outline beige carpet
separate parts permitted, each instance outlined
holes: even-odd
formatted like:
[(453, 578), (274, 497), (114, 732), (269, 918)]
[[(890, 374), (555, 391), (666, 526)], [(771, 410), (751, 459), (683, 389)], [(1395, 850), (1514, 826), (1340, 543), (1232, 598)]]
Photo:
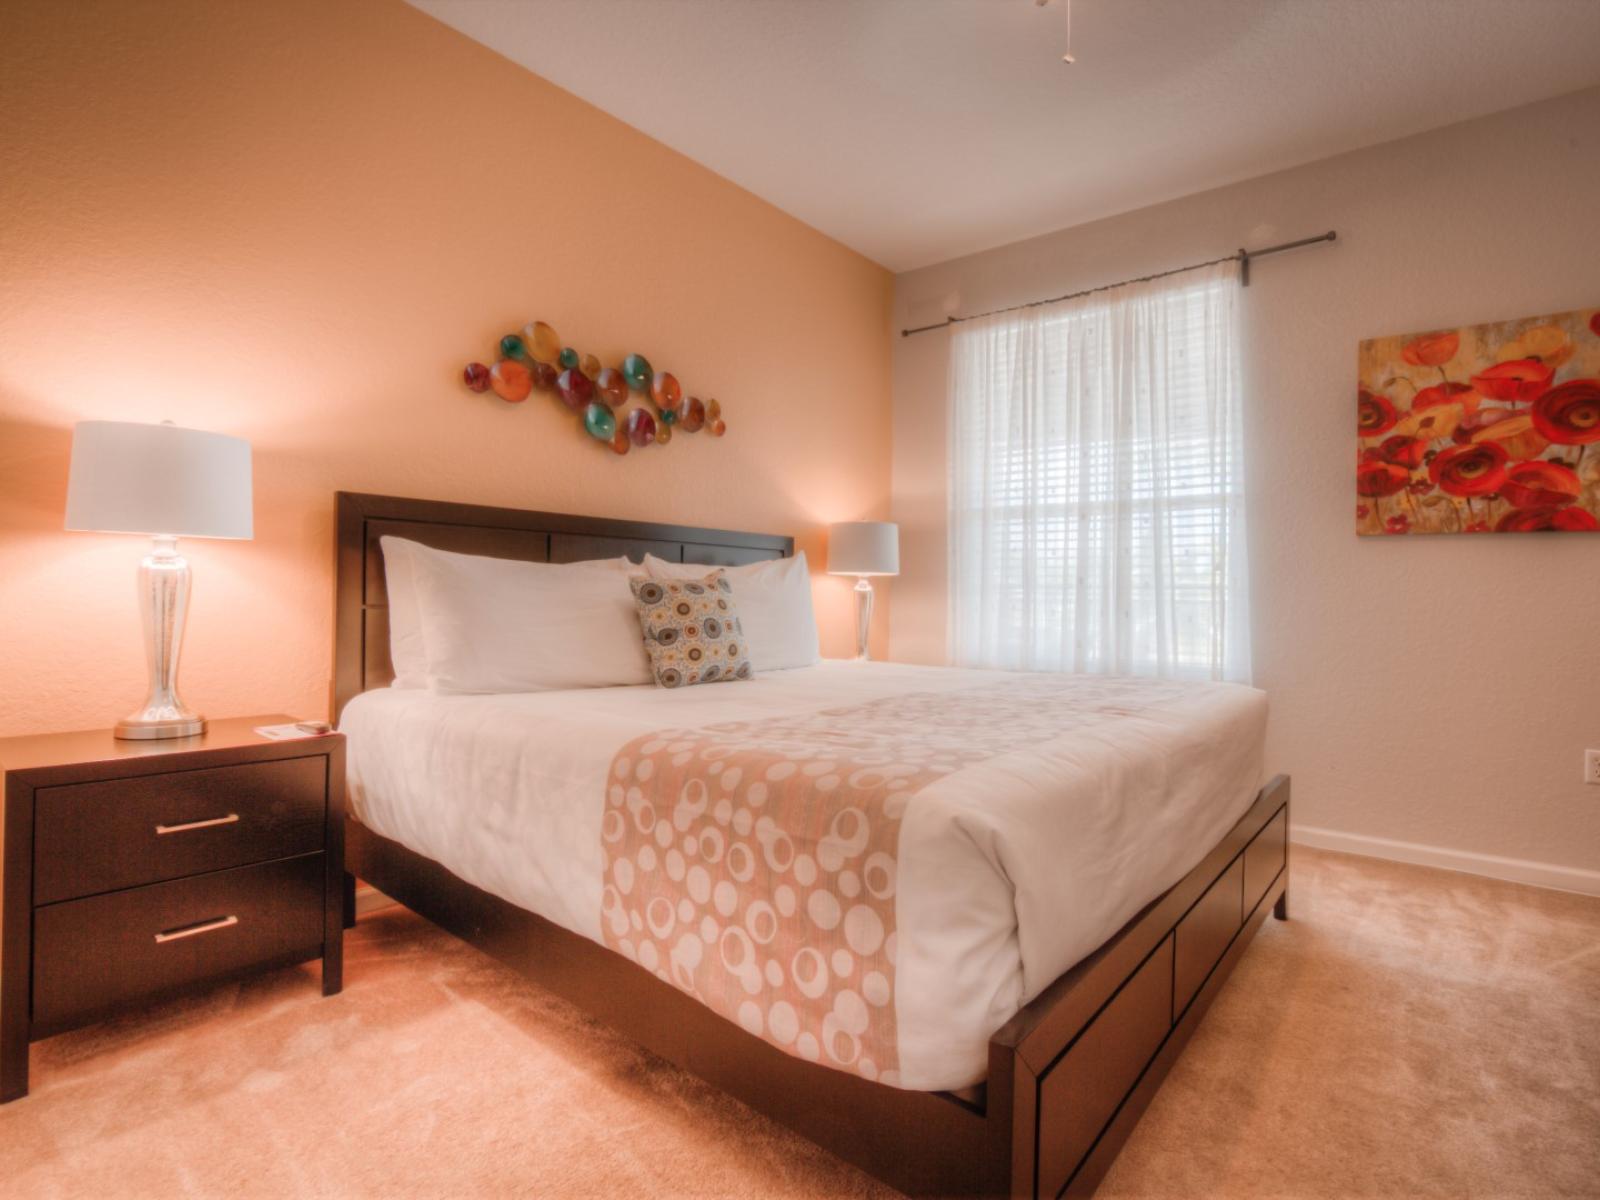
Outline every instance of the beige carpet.
[[(318, 998), (313, 967), (293, 970), (35, 1046), (33, 1096), (0, 1110), (0, 1197), (44, 1197), (888, 1196), (878, 1184), (594, 1024), (489, 960), (406, 913), (394, 910), (367, 918), (349, 938), (348, 989), (337, 999)], [(1236, 985), (1224, 990), (1101, 1190), (1103, 1197), (1600, 1196), (1600, 900), (1369, 860), (1296, 850), (1291, 923), (1268, 922), (1233, 978), (1278, 991), (1276, 1012), (1252, 1011)]]

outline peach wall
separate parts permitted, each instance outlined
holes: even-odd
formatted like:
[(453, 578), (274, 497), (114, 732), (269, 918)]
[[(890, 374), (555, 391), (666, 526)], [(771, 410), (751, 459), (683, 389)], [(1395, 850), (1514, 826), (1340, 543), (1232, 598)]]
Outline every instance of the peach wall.
[[(1242, 304), (1256, 680), (1270, 695), (1269, 769), (1291, 773), (1300, 833), (1328, 845), (1600, 892), (1600, 789), (1582, 784), (1583, 749), (1600, 746), (1600, 536), (1356, 538), (1351, 468), (1357, 344), (1365, 337), (1557, 312), (1600, 303), (1600, 89), (1594, 89), (901, 275), (897, 281), (897, 327), (1065, 292), (1336, 228), (1338, 243), (1256, 262)], [(895, 342), (894, 515), (902, 524), (902, 576), (897, 579), (891, 650), (897, 659), (940, 662), (945, 654), (945, 333), (937, 332)]]
[[(257, 535), (253, 542), (185, 541), (197, 578), (182, 675), (187, 699), (208, 714), (325, 713), (330, 669), (333, 493), (338, 488), (795, 534), (818, 566), (825, 522), (888, 515), (890, 278), (884, 270), (652, 140), (395, 0), (101, 1), (26, 0), (0, 9), (0, 660), (0, 734), (108, 725), (142, 698), (143, 668), (132, 582), (140, 541), (61, 531), (71, 425), (85, 418), (174, 422), (248, 437), (255, 446)], [(536, 316), (611, 363), (635, 348), (726, 408), (731, 432), (720, 443), (702, 435), (620, 460), (576, 432), (572, 418), (549, 397), (514, 407), (464, 391), (459, 366), (488, 353), (494, 337)], [(850, 581), (817, 577), (824, 654), (852, 649)]]

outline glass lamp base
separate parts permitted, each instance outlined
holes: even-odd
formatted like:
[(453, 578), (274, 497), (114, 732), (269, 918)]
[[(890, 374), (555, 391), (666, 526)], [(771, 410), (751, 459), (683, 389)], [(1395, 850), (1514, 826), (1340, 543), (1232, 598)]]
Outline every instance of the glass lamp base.
[(874, 602), (874, 591), (870, 580), (865, 577), (859, 577), (854, 588), (857, 605), (857, 661), (870, 661), (869, 638)]
[(187, 707), (177, 689), (178, 664), (190, 585), (190, 570), (186, 560), (176, 553), (176, 538), (164, 535), (154, 536), (152, 553), (141, 561), (138, 579), (149, 687), (143, 706), (115, 725), (114, 737), (129, 740), (150, 740), (189, 737), (205, 732), (205, 718)]

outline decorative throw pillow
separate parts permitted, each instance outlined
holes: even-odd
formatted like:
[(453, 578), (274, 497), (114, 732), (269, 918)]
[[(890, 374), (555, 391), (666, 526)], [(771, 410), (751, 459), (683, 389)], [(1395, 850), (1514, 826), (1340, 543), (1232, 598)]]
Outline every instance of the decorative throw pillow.
[(731, 586), (721, 570), (698, 580), (659, 580), (637, 575), (630, 580), (645, 645), (657, 685), (672, 688), (712, 682), (746, 680), (754, 675)]
[[(811, 580), (804, 551), (792, 557), (723, 568), (737, 599), (754, 670), (760, 672), (812, 666), (820, 662), (819, 638), (813, 612)], [(668, 562), (647, 553), (644, 560), (645, 573), (656, 579), (701, 579), (716, 567), (701, 564)]]

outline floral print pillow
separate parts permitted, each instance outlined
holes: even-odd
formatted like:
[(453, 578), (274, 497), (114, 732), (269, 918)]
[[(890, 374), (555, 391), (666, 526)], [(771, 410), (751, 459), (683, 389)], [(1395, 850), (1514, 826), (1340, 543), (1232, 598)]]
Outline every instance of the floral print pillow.
[(731, 587), (723, 572), (717, 570), (702, 580), (661, 580), (638, 576), (629, 579), (656, 684), (672, 688), (715, 682), (751, 679), (753, 671)]

